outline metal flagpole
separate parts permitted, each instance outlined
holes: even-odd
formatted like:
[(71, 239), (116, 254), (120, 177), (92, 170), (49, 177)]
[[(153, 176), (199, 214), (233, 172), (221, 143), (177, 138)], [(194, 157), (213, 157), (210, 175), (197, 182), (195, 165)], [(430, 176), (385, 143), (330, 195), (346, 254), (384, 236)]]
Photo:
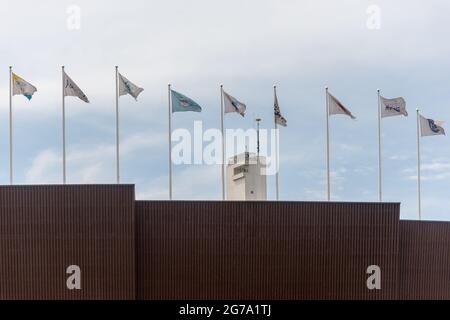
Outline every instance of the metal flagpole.
[(257, 126), (257, 162), (259, 165), (260, 149), (260, 123), (262, 119), (261, 118), (257, 118), (255, 119)]
[(120, 159), (119, 138), (119, 94), (118, 73), (118, 66), (116, 66), (115, 69), (116, 92), (116, 172), (117, 184), (120, 184)]
[(221, 170), (222, 190), (222, 201), (225, 201), (225, 144), (224, 123), (224, 104), (223, 89), (223, 85), (220, 85), (221, 95), (221, 128), (222, 140), (222, 166)]
[[(276, 117), (275, 112), (274, 115), (274, 125), (276, 138), (275, 143), (275, 147), (276, 173), (275, 177), (276, 187), (276, 201), (279, 201), (279, 155), (278, 142), (279, 138), (278, 135), (278, 131)], [(274, 85), (274, 103), (276, 98), (277, 99), (276, 85)]]
[(382, 174), (381, 153), (381, 106), (380, 89), (377, 90), (378, 96), (378, 198), (379, 202), (382, 202)]
[(12, 119), (12, 96), (13, 92), (12, 83), (12, 66), (9, 66), (9, 90), (10, 88), (9, 97), (9, 165), (10, 183), (12, 186), (13, 182), (13, 139), (12, 134), (13, 136)]
[(63, 184), (66, 184), (66, 146), (65, 127), (65, 95), (64, 70), (64, 66), (62, 66), (62, 127), (63, 157)]
[(327, 136), (327, 186), (327, 200), (330, 201), (331, 199), (330, 178), (330, 150), (329, 123), (329, 100), (328, 87), (326, 87), (326, 116)]
[(416, 109), (417, 113), (417, 172), (418, 174), (417, 179), (417, 184), (418, 190), (417, 188), (418, 196), (418, 212), (419, 220), (421, 220), (421, 167), (420, 146), (420, 125), (419, 116), (420, 116), (419, 112), (419, 108)]
[(172, 124), (172, 117), (171, 112), (172, 114), (171, 99), (171, 84), (168, 84), (168, 120), (169, 132), (168, 136), (169, 150), (169, 200), (172, 200), (172, 144), (171, 140)]

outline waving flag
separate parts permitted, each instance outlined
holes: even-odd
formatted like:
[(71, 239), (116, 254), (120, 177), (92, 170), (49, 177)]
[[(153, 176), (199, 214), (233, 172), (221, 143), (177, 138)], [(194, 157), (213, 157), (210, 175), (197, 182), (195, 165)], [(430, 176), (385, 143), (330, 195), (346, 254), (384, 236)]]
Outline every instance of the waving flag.
[(276, 93), (275, 95), (274, 104), (274, 108), (275, 122), (280, 125), (286, 127), (287, 125), (287, 121), (281, 114), (281, 113), (277, 97)]
[(356, 119), (348, 109), (336, 98), (332, 95), (333, 94), (328, 93), (329, 103), (329, 115), (343, 114), (348, 116), (352, 118), (352, 119)]
[(142, 91), (144, 91), (144, 89), (137, 86), (131, 82), (125, 77), (119, 73), (119, 95), (121, 96), (129, 94), (130, 95), (137, 100), (137, 98)]
[(77, 97), (87, 103), (89, 103), (89, 101), (87, 97), (83, 92), (63, 70), (64, 95), (65, 96), (73, 96)]
[(29, 83), (14, 73), (12, 73), (13, 89), (13, 95), (23, 95), (29, 100), (31, 100), (33, 95), (37, 90), (34, 86)]
[(399, 116), (401, 115), (408, 116), (408, 114), (406, 110), (406, 104), (405, 100), (401, 97), (397, 98), (389, 99), (380, 96), (381, 106), (381, 116), (382, 118), (386, 117)]
[(421, 136), (428, 136), (441, 135), (445, 135), (445, 130), (441, 127), (443, 123), (443, 122), (430, 119), (428, 119), (420, 115), (419, 114), (421, 132)]
[(240, 114), (243, 118), (245, 116), (246, 106), (246, 105), (236, 99), (224, 91), (223, 93), (224, 95), (225, 113), (231, 113), (236, 112)]
[(172, 100), (172, 112), (187, 112), (185, 111), (201, 112), (202, 110), (201, 106), (191, 99), (182, 94), (177, 92), (173, 90), (171, 90)]

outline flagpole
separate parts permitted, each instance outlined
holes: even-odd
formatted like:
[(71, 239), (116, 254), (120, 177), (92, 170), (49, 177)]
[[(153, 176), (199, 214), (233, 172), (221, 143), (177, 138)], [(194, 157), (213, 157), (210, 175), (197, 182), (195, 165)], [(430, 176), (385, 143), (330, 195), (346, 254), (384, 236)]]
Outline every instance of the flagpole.
[(118, 77), (118, 66), (115, 66), (115, 74), (116, 94), (116, 174), (117, 184), (120, 184), (120, 159), (119, 138), (119, 98)]
[(13, 136), (12, 119), (12, 96), (13, 92), (12, 83), (12, 66), (9, 66), (9, 96), (9, 165), (10, 183), (12, 186), (13, 182), (13, 139), (12, 134)]
[[(274, 125), (276, 138), (275, 143), (275, 147), (276, 171), (275, 179), (276, 185), (276, 201), (279, 201), (279, 151), (278, 140), (279, 140), (277, 124), (276, 117), (275, 113), (274, 115)], [(277, 93), (276, 89), (277, 89), (276, 85), (274, 85), (274, 99), (277, 99)]]
[(220, 85), (221, 97), (221, 128), (222, 140), (221, 138), (222, 144), (222, 165), (221, 170), (222, 190), (222, 201), (225, 201), (225, 144), (224, 123), (224, 106), (223, 89), (223, 85)]
[(420, 123), (419, 116), (420, 116), (419, 112), (419, 108), (416, 109), (417, 115), (417, 174), (418, 172), (417, 178), (417, 182), (418, 202), (418, 212), (419, 220), (422, 220), (421, 213), (421, 166), (420, 145)]
[(257, 117), (255, 120), (257, 125), (257, 164), (261, 163), (260, 162), (260, 130), (260, 123), (262, 119)]
[(329, 119), (329, 100), (328, 87), (326, 87), (326, 119), (327, 133), (326, 131), (327, 137), (327, 153), (326, 151), (327, 157), (327, 200), (330, 201), (331, 199), (330, 177), (330, 148)]
[(172, 124), (172, 120), (171, 93), (171, 84), (168, 84), (168, 124), (169, 130), (168, 134), (169, 152), (169, 200), (172, 200), (172, 144), (171, 140)]
[(378, 198), (379, 202), (382, 202), (382, 178), (381, 147), (381, 104), (380, 89), (377, 89), (378, 97)]
[(66, 135), (65, 128), (65, 95), (64, 88), (65, 90), (64, 77), (64, 66), (62, 66), (62, 127), (63, 157), (63, 184), (66, 184), (66, 140), (65, 133)]

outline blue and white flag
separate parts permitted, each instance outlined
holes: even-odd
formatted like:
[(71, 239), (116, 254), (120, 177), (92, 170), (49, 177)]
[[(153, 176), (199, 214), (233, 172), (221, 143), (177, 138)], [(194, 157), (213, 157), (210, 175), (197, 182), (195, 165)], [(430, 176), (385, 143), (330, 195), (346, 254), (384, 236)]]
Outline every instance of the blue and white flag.
[(187, 112), (185, 111), (201, 112), (202, 110), (201, 106), (191, 99), (182, 94), (177, 92), (173, 90), (171, 90), (172, 102), (172, 112)]
[(12, 73), (13, 89), (13, 95), (21, 95), (25, 96), (28, 100), (31, 100), (33, 95), (37, 90), (34, 86), (29, 83), (14, 73)]
[(406, 104), (405, 100), (401, 97), (397, 98), (389, 99), (380, 96), (381, 104), (381, 116), (382, 118), (386, 117), (401, 116), (401, 115), (408, 116), (408, 112), (406, 110)]
[(130, 95), (136, 100), (139, 95), (145, 89), (138, 87), (138, 86), (134, 84), (125, 77), (119, 73), (119, 95), (121, 96), (129, 94)]
[(443, 123), (442, 121), (437, 121), (430, 119), (428, 119), (420, 115), (419, 116), (420, 121), (421, 135), (422, 137), (427, 136), (441, 135), (445, 135), (445, 130), (441, 127)]
[(227, 113), (231, 113), (235, 112), (239, 113), (243, 118), (245, 115), (246, 109), (246, 105), (230, 95), (224, 91), (223, 90), (224, 98), (225, 109), (224, 112)]

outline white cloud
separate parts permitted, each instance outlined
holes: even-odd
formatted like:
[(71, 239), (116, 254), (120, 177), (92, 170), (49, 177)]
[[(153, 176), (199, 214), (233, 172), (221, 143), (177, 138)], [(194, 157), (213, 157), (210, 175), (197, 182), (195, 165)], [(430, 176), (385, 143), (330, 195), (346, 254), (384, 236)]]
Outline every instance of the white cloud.
[(54, 169), (61, 165), (61, 157), (56, 153), (52, 150), (44, 150), (37, 155), (33, 161), (31, 168), (28, 169), (26, 173), (26, 184), (53, 184), (61, 182), (61, 175), (58, 176), (58, 171)]
[(349, 153), (353, 153), (358, 152), (362, 149), (361, 148), (359, 145), (344, 143), (338, 143), (337, 146), (342, 152)]
[[(441, 181), (450, 180), (450, 162), (432, 161), (434, 162), (421, 164), (421, 180), (426, 181)], [(405, 172), (407, 180), (417, 180), (417, 168), (410, 167), (410, 168), (403, 169), (404, 174)]]
[[(67, 178), (70, 183), (110, 183), (114, 181), (115, 167), (115, 159), (116, 145), (102, 145), (89, 147), (81, 146), (76, 146), (72, 147), (67, 155)], [(31, 167), (26, 170), (25, 181), (28, 184), (59, 183), (62, 179), (62, 168), (62, 157), (61, 153), (50, 148), (39, 153), (32, 162)], [(158, 148), (163, 144), (163, 140), (161, 136), (151, 131), (144, 133), (136, 134), (125, 139), (120, 144), (121, 160), (130, 157), (137, 156), (140, 151), (147, 148)]]
[(421, 165), (421, 169), (424, 171), (438, 171), (449, 170), (450, 168), (450, 162), (431, 162), (433, 163), (429, 163)]
[(389, 160), (398, 161), (405, 161), (411, 159), (411, 156), (406, 155), (402, 155), (398, 154), (399, 155), (393, 155), (388, 157)]
[[(446, 172), (448, 173), (427, 174), (421, 174), (421, 181), (441, 181), (450, 180), (450, 172)], [(406, 177), (408, 178), (406, 179), (413, 181), (417, 181), (417, 175), (410, 175)]]
[[(197, 166), (193, 165), (183, 169), (175, 171), (173, 175), (173, 198), (176, 200), (219, 200), (221, 197), (220, 189), (221, 183), (219, 178), (220, 166), (213, 165), (205, 166)], [(168, 176), (164, 175), (156, 178), (149, 182), (146, 187), (142, 191), (138, 191), (136, 197), (140, 200), (149, 200), (168, 199)]]
[(168, 175), (164, 176), (160, 176), (145, 184), (146, 186), (142, 186), (136, 192), (136, 200), (166, 200), (169, 198), (168, 185)]

